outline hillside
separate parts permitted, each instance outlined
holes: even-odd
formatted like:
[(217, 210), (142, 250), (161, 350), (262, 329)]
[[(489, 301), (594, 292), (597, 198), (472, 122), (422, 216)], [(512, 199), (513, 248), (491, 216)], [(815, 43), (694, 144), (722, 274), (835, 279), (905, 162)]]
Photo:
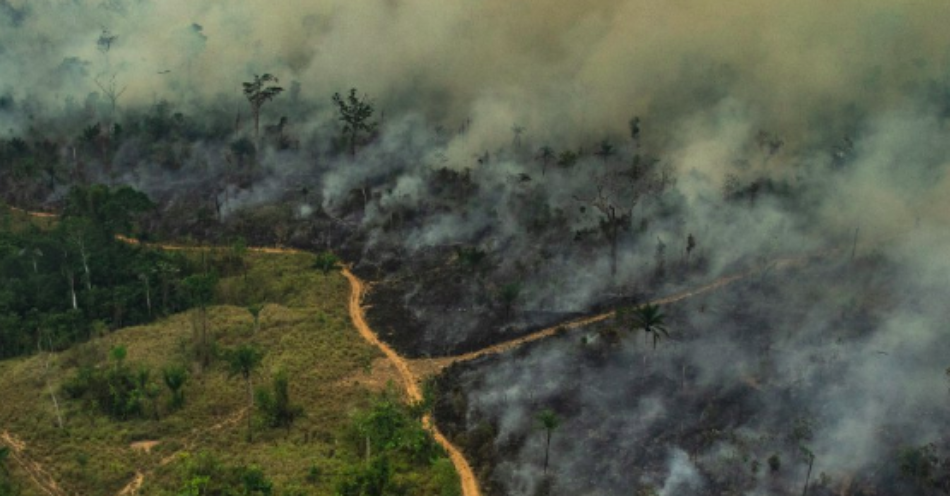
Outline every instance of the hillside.
[[(306, 414), (286, 429), (272, 429), (256, 424), (254, 442), (246, 442), (248, 408), (241, 377), (229, 378), (225, 365), (216, 360), (204, 372), (190, 362), (186, 351), (193, 332), (192, 322), (198, 310), (177, 314), (149, 325), (120, 329), (62, 353), (43, 354), (0, 362), (0, 398), (0, 420), (6, 445), (20, 445), (17, 458), (30, 461), (46, 481), (54, 481), (60, 491), (44, 492), (21, 463), (8, 464), (23, 495), (58, 494), (116, 495), (138, 478), (142, 480), (139, 494), (177, 494), (182, 485), (182, 474), (201, 459), (200, 453), (212, 455), (222, 466), (259, 467), (281, 494), (332, 494), (334, 484), (353, 461), (346, 434), (354, 415), (370, 406), (394, 375), (373, 347), (362, 340), (352, 327), (347, 312), (348, 282), (336, 272), (325, 275), (310, 268), (311, 254), (247, 254), (248, 274), (222, 278), (207, 316), (218, 348), (222, 350), (249, 343), (266, 352), (258, 372), (252, 376), (254, 384), (269, 386), (278, 370), (290, 377), (290, 397)], [(124, 361), (131, 367), (147, 367), (159, 382), (162, 368), (172, 363), (188, 364), (191, 375), (184, 388), (184, 408), (170, 413), (164, 390), (157, 400), (158, 417), (116, 421), (77, 400), (66, 399), (63, 388), (83, 365), (109, 367), (108, 350), (120, 345), (128, 349)], [(255, 332), (253, 320), (245, 305), (254, 302), (267, 302), (260, 314), (260, 329)], [(440, 464), (413, 466), (411, 477), (424, 482), (435, 477), (428, 467)], [(59, 429), (50, 391), (57, 395), (66, 428)]]

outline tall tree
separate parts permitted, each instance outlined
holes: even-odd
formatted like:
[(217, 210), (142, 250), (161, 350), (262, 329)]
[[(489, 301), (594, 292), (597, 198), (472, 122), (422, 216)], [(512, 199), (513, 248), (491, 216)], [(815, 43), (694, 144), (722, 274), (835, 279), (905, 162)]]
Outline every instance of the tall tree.
[(244, 379), (246, 387), (248, 402), (248, 431), (247, 436), (248, 442), (252, 442), (252, 423), (254, 402), (254, 398), (252, 386), (252, 374), (260, 364), (264, 355), (262, 351), (251, 345), (244, 344), (229, 352), (227, 356), (230, 377), (240, 376)]
[(217, 278), (211, 274), (195, 274), (184, 279), (181, 283), (187, 294), (190, 301), (198, 310), (193, 321), (193, 343), (196, 357), (203, 368), (210, 365), (213, 345), (210, 338), (208, 326), (207, 309), (213, 299)]
[(632, 218), (632, 209), (638, 199), (634, 196), (624, 197), (630, 208), (623, 208), (619, 201), (623, 195), (621, 191), (617, 191), (617, 185), (606, 176), (598, 181), (595, 195), (589, 198), (582, 198), (575, 195), (575, 200), (588, 204), (600, 212), (599, 224), (601, 231), (606, 238), (610, 246), (611, 277), (616, 276), (617, 268), (617, 251), (621, 232), (629, 228)]
[[(243, 82), (243, 91), (250, 104), (255, 126), (255, 140), (259, 139), (259, 124), (261, 108), (264, 104), (273, 99), (283, 91), (282, 87), (275, 85), (280, 83), (278, 78), (270, 74), (266, 73), (262, 75), (254, 75), (254, 80), (250, 82)], [(269, 85), (269, 83), (274, 83), (274, 85)]]
[(377, 123), (369, 121), (375, 111), (372, 103), (368, 101), (365, 95), (361, 98), (357, 96), (357, 88), (352, 88), (345, 99), (338, 92), (333, 95), (332, 99), (338, 108), (339, 114), (339, 120), (343, 122), (344, 126), (343, 131), (348, 138), (349, 149), (351, 156), (355, 156), (357, 143), (360, 131), (370, 133), (375, 129)]
[(544, 176), (546, 172), (548, 166), (555, 157), (555, 153), (553, 149), (549, 146), (545, 145), (540, 148), (536, 157), (542, 164), (542, 176)]
[(544, 463), (543, 468), (545, 474), (547, 470), (549, 461), (549, 454), (551, 438), (553, 431), (557, 429), (560, 425), (560, 419), (554, 411), (550, 409), (545, 409), (537, 415), (538, 426), (545, 432), (546, 439)]

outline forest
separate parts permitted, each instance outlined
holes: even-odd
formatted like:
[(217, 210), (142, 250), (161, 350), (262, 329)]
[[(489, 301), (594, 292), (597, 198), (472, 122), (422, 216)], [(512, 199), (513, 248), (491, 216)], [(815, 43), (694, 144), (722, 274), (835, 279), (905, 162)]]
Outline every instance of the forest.
[[(241, 0), (226, 8), (177, 0), (0, 1), (0, 388), (19, 402), (1, 411), (0, 494), (293, 494), (590, 495), (945, 494), (950, 490), (947, 321), (950, 145), (950, 7), (932, 0), (905, 5), (881, 1), (680, 4), (650, 0), (453, 4), (416, 0), (353, 3)], [(155, 442), (155, 453), (130, 447)]]

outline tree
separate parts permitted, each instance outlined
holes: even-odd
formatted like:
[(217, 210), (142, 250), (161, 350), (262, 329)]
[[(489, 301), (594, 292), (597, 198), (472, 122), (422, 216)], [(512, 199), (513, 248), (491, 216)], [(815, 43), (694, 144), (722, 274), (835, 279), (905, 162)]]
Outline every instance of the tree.
[(340, 260), (334, 253), (327, 251), (316, 254), (313, 265), (314, 268), (322, 271), (325, 276), (327, 275), (338, 266)]
[(282, 87), (268, 84), (272, 82), (278, 84), (279, 80), (271, 74), (266, 73), (262, 75), (254, 75), (254, 80), (251, 82), (243, 82), (243, 92), (250, 104), (255, 126), (255, 140), (259, 139), (259, 122), (261, 109), (265, 103), (273, 99), (283, 91)]
[(289, 391), (289, 380), (285, 371), (279, 371), (273, 379), (273, 393), (263, 388), (257, 390), (257, 404), (263, 415), (267, 424), (271, 427), (283, 427), (289, 430), (294, 421), (304, 413), (302, 407), (291, 402)]
[(512, 125), (513, 139), (513, 148), (520, 148), (522, 141), (522, 134), (526, 131), (525, 127), (517, 124)]
[(234, 377), (239, 375), (244, 379), (246, 387), (248, 400), (248, 432), (247, 436), (248, 442), (252, 442), (252, 412), (254, 404), (254, 398), (251, 379), (253, 373), (261, 363), (264, 353), (260, 350), (251, 345), (244, 344), (226, 354), (229, 368), (229, 376)]
[(614, 146), (607, 139), (603, 139), (598, 145), (598, 149), (594, 154), (599, 157), (603, 160), (604, 164), (606, 164), (609, 158), (613, 156), (616, 152)]
[(641, 122), (639, 117), (633, 117), (629, 122), (630, 135), (635, 147), (639, 148), (641, 127)]
[(618, 204), (618, 199), (624, 196), (621, 191), (616, 190), (620, 185), (606, 176), (597, 181), (596, 192), (594, 196), (589, 198), (582, 198), (575, 195), (575, 200), (585, 203), (597, 209), (601, 214), (599, 225), (610, 246), (611, 277), (615, 276), (617, 271), (617, 250), (621, 231), (629, 228), (631, 222), (633, 206), (637, 200), (636, 196), (630, 196), (626, 198), (630, 205), (626, 210)]
[(544, 176), (546, 172), (548, 166), (555, 157), (555, 153), (553, 149), (549, 146), (545, 145), (540, 148), (536, 157), (542, 164), (542, 176)]
[(246, 256), (249, 250), (248, 249), (246, 241), (243, 237), (237, 237), (232, 243), (230, 247), (230, 254), (233, 260), (241, 269), (245, 281), (247, 278), (247, 269)]
[(522, 289), (520, 284), (516, 282), (512, 282), (504, 285), (500, 290), (499, 295), (505, 310), (505, 317), (508, 318), (513, 307), (520, 295)]
[(120, 372), (123, 368), (125, 359), (127, 355), (127, 348), (123, 345), (117, 345), (112, 348), (109, 353), (110, 357), (114, 362), (114, 369), (116, 373)]
[(358, 137), (360, 132), (371, 132), (375, 129), (376, 123), (369, 121), (374, 111), (373, 103), (367, 101), (367, 97), (359, 98), (357, 95), (357, 88), (352, 88), (345, 100), (338, 92), (334, 94), (332, 99), (338, 108), (339, 112), (339, 120), (344, 123), (343, 133), (348, 136), (350, 155), (355, 156)]
[(181, 365), (171, 365), (163, 369), (162, 373), (164, 382), (171, 393), (172, 397), (169, 403), (170, 409), (175, 410), (180, 409), (184, 404), (185, 400), (183, 386), (187, 382), (188, 376), (187, 370)]
[(213, 274), (194, 274), (182, 280), (182, 285), (191, 303), (198, 307), (198, 312), (193, 321), (193, 342), (195, 354), (202, 367), (207, 367), (211, 362), (213, 344), (210, 338), (208, 330), (207, 308), (212, 301), (217, 280)]
[(95, 84), (101, 89), (110, 102), (111, 106), (110, 111), (110, 118), (114, 120), (117, 106), (117, 102), (127, 89), (127, 86), (122, 86), (121, 89), (116, 81), (116, 74), (113, 74), (107, 82), (102, 82), (98, 77), (94, 79)]
[(536, 416), (540, 428), (545, 432), (546, 438), (544, 463), (543, 468), (545, 474), (548, 466), (550, 443), (552, 434), (560, 425), (560, 419), (554, 411), (550, 409), (545, 409)]
[(565, 150), (558, 155), (557, 165), (563, 168), (569, 168), (575, 165), (579, 159), (579, 154), (573, 151), (569, 150)]
[(687, 237), (686, 254), (687, 264), (688, 266), (691, 253), (696, 247), (696, 240), (692, 233), (689, 233)]
[(254, 328), (255, 334), (259, 329), (259, 317), (264, 305), (260, 303), (252, 304), (247, 307), (248, 312), (250, 313), (253, 318)]
[(660, 307), (657, 305), (645, 304), (633, 310), (632, 317), (636, 328), (643, 329), (648, 337), (652, 335), (654, 350), (660, 338), (660, 334), (670, 337), (664, 323), (665, 316), (660, 311)]

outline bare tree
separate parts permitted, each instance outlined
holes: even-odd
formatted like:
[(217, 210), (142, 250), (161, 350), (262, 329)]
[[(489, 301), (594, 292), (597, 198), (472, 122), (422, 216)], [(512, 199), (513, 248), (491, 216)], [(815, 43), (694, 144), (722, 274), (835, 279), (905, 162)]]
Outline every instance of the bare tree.
[(553, 149), (549, 146), (545, 145), (540, 148), (536, 157), (542, 164), (542, 176), (544, 176), (546, 172), (548, 166), (555, 157), (555, 153)]
[(128, 86), (122, 86), (121, 89), (116, 81), (116, 74), (113, 74), (107, 82), (102, 82), (99, 77), (94, 78), (95, 84), (99, 87), (110, 102), (110, 118), (114, 120), (116, 112), (117, 104), (118, 100), (126, 90)]
[(616, 188), (616, 184), (611, 175), (605, 175), (596, 182), (596, 191), (593, 196), (586, 198), (579, 197), (575, 195), (574, 199), (595, 208), (601, 215), (599, 224), (601, 231), (605, 236), (610, 246), (611, 270), (611, 275), (615, 277), (617, 269), (617, 250), (621, 231), (628, 229), (632, 219), (632, 211), (637, 201), (637, 197), (630, 194), (626, 207), (620, 205), (621, 196)]

